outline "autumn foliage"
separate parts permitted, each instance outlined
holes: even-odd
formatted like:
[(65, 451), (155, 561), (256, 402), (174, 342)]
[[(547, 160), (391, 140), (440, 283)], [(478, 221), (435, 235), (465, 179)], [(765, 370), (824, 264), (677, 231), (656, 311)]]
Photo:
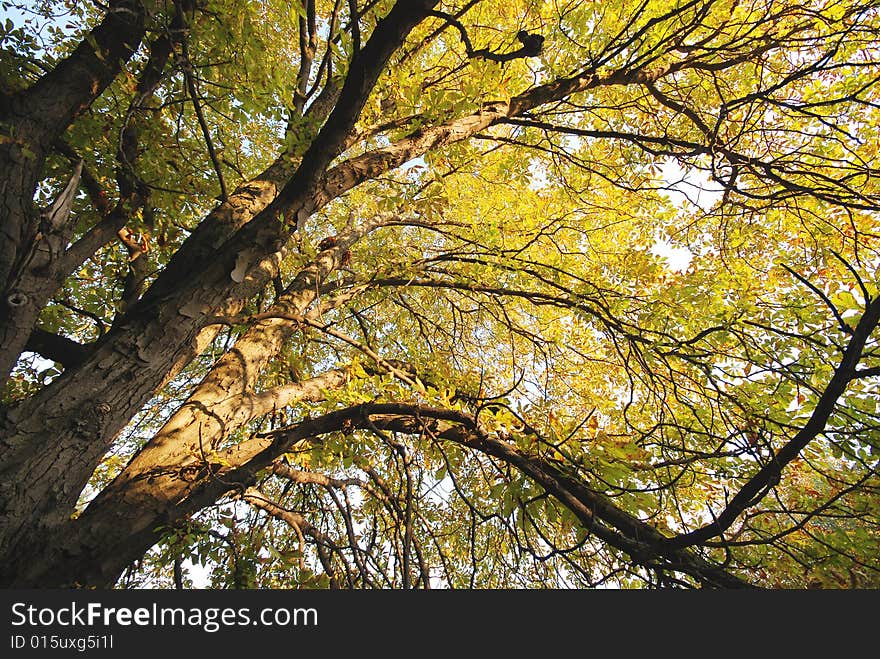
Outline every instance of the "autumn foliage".
[(4, 1), (0, 47), (0, 367), (0, 585), (18, 587), (484, 588), (489, 587), (878, 587), (880, 320), (880, 2), (848, 0), (445, 1), (113, 0), (103, 3)]

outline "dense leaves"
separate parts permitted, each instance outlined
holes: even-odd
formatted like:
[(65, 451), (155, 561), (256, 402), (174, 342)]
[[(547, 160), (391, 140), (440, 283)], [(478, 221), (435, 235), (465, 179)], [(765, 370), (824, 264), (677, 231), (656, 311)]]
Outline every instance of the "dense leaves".
[[(206, 0), (96, 4), (4, 1), (1, 57), (3, 169), (3, 220), (11, 248), (2, 253), (5, 358), (10, 365), (2, 406), (3, 582), (13, 585), (308, 588), (639, 587), (875, 587), (879, 584), (878, 375), (880, 169), (880, 6), (877, 2), (772, 0), (371, 2)], [(77, 189), (69, 216), (55, 221), (45, 212), (73, 177)], [(60, 80), (53, 73), (85, 52), (97, 61)], [(127, 32), (101, 30), (123, 15)]]

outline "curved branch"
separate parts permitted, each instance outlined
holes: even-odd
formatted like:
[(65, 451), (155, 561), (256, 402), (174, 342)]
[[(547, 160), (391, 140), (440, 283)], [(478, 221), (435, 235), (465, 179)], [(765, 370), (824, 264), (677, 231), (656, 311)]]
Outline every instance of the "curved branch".
[(803, 449), (823, 431), (841, 396), (850, 382), (859, 375), (857, 367), (868, 339), (880, 321), (880, 296), (869, 303), (854, 331), (841, 360), (806, 424), (781, 448), (765, 466), (748, 481), (730, 501), (723, 511), (713, 517), (715, 522), (664, 541), (664, 547), (680, 549), (696, 545), (721, 534), (730, 527), (743, 511), (757, 503), (780, 480), (784, 467), (797, 457)]
[(433, 11), (429, 14), (442, 19), (457, 29), (464, 45), (468, 57), (474, 59), (479, 58), (502, 63), (525, 57), (534, 57), (540, 54), (544, 40), (544, 36), (529, 33), (523, 30), (519, 31), (516, 36), (523, 45), (518, 49), (509, 53), (495, 53), (487, 49), (475, 50), (463, 24), (452, 15), (439, 11)]
[(389, 430), (410, 434), (428, 433), (431, 437), (453, 442), (497, 458), (518, 469), (537, 482), (574, 513), (586, 529), (609, 545), (626, 553), (639, 565), (685, 572), (707, 586), (731, 588), (749, 587), (747, 583), (716, 565), (683, 549), (665, 546), (666, 538), (655, 529), (615, 505), (603, 495), (593, 491), (546, 460), (526, 454), (507, 442), (487, 435), (476, 426), (472, 417), (462, 412), (411, 403), (369, 403), (341, 409), (316, 418), (306, 419), (290, 427), (262, 434), (218, 454), (218, 462), (241, 466), (223, 470), (194, 489), (189, 505), (212, 501), (233, 486), (239, 487), (253, 481), (257, 472), (267, 467), (278, 457), (299, 443), (314, 441), (323, 434), (352, 428)]

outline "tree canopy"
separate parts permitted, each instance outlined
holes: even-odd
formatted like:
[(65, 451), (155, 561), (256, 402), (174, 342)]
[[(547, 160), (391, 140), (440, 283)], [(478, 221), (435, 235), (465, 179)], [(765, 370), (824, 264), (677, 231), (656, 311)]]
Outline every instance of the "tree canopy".
[(105, 0), (4, 0), (0, 51), (0, 243), (2, 404), (0, 418), (0, 584), (15, 587), (483, 588), (490, 587), (875, 587), (879, 585), (880, 269), (880, 3), (875, 0), (553, 0)]

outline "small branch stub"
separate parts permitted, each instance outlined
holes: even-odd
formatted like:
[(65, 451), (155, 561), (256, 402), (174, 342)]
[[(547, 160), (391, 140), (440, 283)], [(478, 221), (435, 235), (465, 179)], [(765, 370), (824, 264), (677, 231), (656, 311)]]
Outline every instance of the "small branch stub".
[(27, 295), (19, 291), (14, 291), (7, 296), (6, 300), (9, 306), (13, 308), (20, 308), (24, 306), (28, 303), (29, 299)]

